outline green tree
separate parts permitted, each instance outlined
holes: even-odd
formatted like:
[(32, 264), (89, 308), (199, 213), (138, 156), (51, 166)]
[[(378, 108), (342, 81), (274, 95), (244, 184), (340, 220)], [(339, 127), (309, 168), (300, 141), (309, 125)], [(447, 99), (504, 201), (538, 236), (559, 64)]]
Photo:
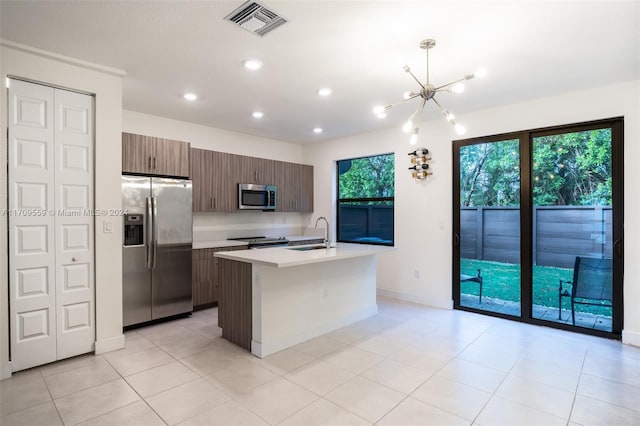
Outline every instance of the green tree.
[[(592, 130), (537, 137), (533, 141), (533, 204), (539, 206), (564, 205), (611, 205), (611, 129)], [(497, 142), (476, 144), (460, 147), (460, 200), (462, 206), (514, 206), (520, 204), (519, 145), (517, 139)]]
[(394, 154), (385, 154), (375, 156), (346, 160), (338, 161), (339, 177), (339, 198), (367, 198), (390, 197), (394, 197)]
[(533, 173), (534, 185), (533, 190), (534, 204), (542, 206), (557, 205), (611, 205), (611, 129), (598, 129), (589, 131), (575, 132), (534, 138), (534, 160)]
[(460, 174), (461, 206), (519, 206), (519, 153), (517, 140), (507, 140), (496, 143), (487, 143), (471, 145), (462, 147), (460, 151)]

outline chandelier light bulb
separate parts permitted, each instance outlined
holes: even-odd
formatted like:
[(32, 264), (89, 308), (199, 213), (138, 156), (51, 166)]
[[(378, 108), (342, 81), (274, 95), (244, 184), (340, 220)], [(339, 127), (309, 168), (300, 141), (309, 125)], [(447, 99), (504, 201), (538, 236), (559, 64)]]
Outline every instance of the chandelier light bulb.
[(184, 95), (184, 99), (191, 101), (193, 101), (197, 100), (198, 96), (196, 94), (192, 93), (185, 93)]
[(420, 129), (417, 127), (415, 127), (412, 132), (409, 142), (411, 145), (415, 145), (417, 143), (418, 135)]
[(403, 93), (403, 99), (409, 99), (412, 95), (413, 93), (409, 91), (407, 91)]
[(313, 129), (313, 132), (317, 134), (319, 134), (323, 132), (323, 129), (318, 127), (317, 127)]
[(411, 132), (411, 130), (413, 127), (413, 122), (412, 118), (414, 117), (411, 117), (403, 126), (402, 128), (403, 132), (407, 133)]
[(378, 105), (373, 108), (373, 113), (377, 115), (381, 114), (385, 112), (385, 107), (380, 105)]
[(460, 83), (458, 83), (451, 87), (451, 91), (454, 93), (459, 94), (464, 92), (465, 88), (464, 84)]
[(263, 117), (264, 116), (263, 112), (259, 111), (255, 111), (257, 112), (253, 112), (252, 115), (254, 118), (259, 119)]
[(454, 128), (458, 135), (463, 135), (466, 133), (466, 129), (463, 125), (459, 124), (455, 124)]
[(447, 121), (453, 125), (455, 125), (455, 115), (447, 110), (446, 109), (442, 109), (442, 113), (444, 114)]
[(382, 112), (378, 114), (375, 115), (379, 118), (382, 119), (387, 117), (387, 113), (386, 112)]
[(476, 77), (480, 78), (485, 77), (487, 73), (487, 69), (485, 68), (481, 68), (477, 70), (473, 73), (474, 77)]

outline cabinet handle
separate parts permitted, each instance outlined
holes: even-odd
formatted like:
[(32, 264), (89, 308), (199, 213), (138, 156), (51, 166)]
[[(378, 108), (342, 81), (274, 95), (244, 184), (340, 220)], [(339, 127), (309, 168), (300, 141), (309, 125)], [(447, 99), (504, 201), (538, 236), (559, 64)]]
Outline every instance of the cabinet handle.
[(153, 160), (153, 168), (156, 169), (156, 157), (154, 157)]
[(217, 201), (215, 197), (213, 199), (213, 208), (216, 208), (217, 206)]
[(212, 209), (214, 205), (213, 204), (213, 198), (214, 197), (210, 198), (210, 205)]
[(148, 165), (149, 163), (148, 168), (151, 169), (152, 167), (152, 160), (151, 158), (153, 157), (149, 156), (148, 159), (149, 157)]

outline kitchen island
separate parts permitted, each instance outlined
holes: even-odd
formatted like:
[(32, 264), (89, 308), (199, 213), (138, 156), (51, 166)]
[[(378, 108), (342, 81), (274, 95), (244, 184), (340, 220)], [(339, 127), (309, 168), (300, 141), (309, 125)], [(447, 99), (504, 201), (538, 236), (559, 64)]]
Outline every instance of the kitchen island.
[(250, 351), (261, 358), (336, 329), (377, 314), (376, 293), (376, 255), (393, 249), (389, 247), (341, 243), (333, 248), (303, 246), (215, 253), (219, 260), (221, 278), (219, 308), (219, 325), (222, 329), (224, 338)]

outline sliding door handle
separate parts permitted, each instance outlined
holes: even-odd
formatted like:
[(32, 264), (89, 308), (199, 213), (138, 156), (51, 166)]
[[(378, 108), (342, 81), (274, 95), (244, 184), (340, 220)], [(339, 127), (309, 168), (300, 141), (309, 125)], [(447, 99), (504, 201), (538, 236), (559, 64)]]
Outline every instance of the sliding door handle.
[(623, 246), (622, 239), (619, 239), (614, 242), (613, 247), (614, 252), (617, 257), (622, 258), (623, 256)]
[(455, 233), (454, 236), (454, 247), (458, 247), (460, 244), (460, 238), (459, 234)]

